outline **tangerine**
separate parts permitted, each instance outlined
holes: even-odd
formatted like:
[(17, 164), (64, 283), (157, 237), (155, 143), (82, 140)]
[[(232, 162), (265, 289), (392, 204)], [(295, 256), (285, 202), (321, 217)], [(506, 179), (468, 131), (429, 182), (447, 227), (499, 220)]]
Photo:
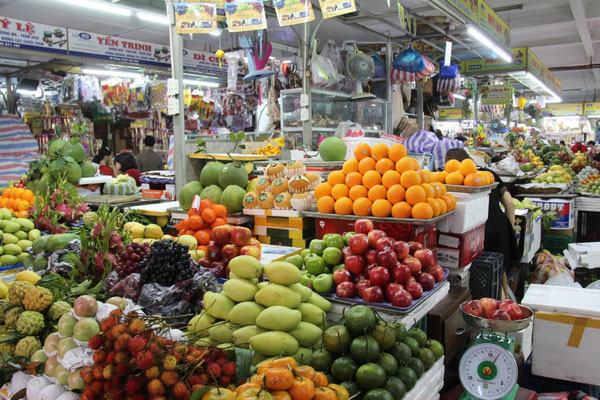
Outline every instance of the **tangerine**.
[(351, 215), (352, 213), (353, 204), (352, 200), (347, 197), (343, 197), (336, 200), (334, 205), (334, 209), (336, 214), (345, 215)]
[(412, 217), (415, 219), (429, 219), (433, 217), (434, 213), (433, 209), (431, 205), (425, 202), (420, 202), (413, 205), (412, 212)]
[(432, 184), (427, 183), (423, 183), (421, 186), (425, 189), (427, 198), (431, 198), (435, 197), (435, 191), (432, 185)]
[(355, 158), (359, 161), (366, 157), (370, 157), (371, 155), (371, 148), (369, 144), (365, 143), (360, 143), (355, 147), (354, 152), (354, 154)]
[(388, 146), (383, 143), (376, 143), (371, 149), (371, 157), (377, 161), (388, 157), (388, 153), (389, 151)]
[(387, 171), (383, 174), (381, 183), (388, 189), (392, 186), (400, 183), (401, 175), (395, 170), (390, 170), (388, 171)]
[(368, 198), (372, 201), (374, 202), (379, 199), (386, 199), (387, 195), (387, 190), (384, 186), (380, 185), (376, 185), (372, 187), (371, 187), (368, 192)]
[(412, 165), (412, 170), (417, 171), (419, 171), (421, 169), (419, 161), (413, 158), (409, 158)]
[(319, 198), (317, 202), (317, 208), (319, 212), (324, 213), (333, 213), (334, 209), (335, 201), (331, 196), (324, 196), (320, 198)]
[(445, 201), (443, 199), (439, 198), (437, 198), (433, 199), (437, 202), (440, 208), (440, 215), (442, 215), (448, 212), (447, 206)]
[(372, 205), (372, 201), (365, 197), (360, 197), (354, 201), (352, 208), (354, 215), (361, 216), (370, 216), (371, 214)]
[(392, 204), (386, 199), (379, 199), (375, 201), (374, 201), (371, 208), (372, 212), (372, 215), (376, 217), (387, 217), (391, 214)]
[(340, 171), (332, 171), (328, 176), (327, 181), (332, 187), (336, 185), (337, 184), (343, 184), (345, 181), (345, 176), (344, 172)]
[(467, 186), (481, 186), (482, 180), (480, 176), (476, 173), (469, 173), (464, 179), (464, 185)]
[(477, 166), (475, 162), (471, 159), (469, 158), (464, 160), (460, 162), (459, 172), (465, 177), (472, 173), (476, 173), (477, 171)]
[(457, 171), (459, 171), (461, 163), (457, 160), (454, 159), (447, 161), (445, 165), (445, 170), (447, 173), (451, 173)]
[(446, 184), (457, 185), (462, 185), (464, 181), (464, 177), (463, 176), (459, 171), (453, 171), (455, 172), (450, 172), (446, 178), (445, 182)]
[(481, 179), (481, 185), (479, 186), (485, 186), (490, 184), (488, 175), (483, 172), (485, 171), (478, 171), (477, 173)]
[(409, 157), (406, 157), (402, 158), (397, 162), (395, 167), (397, 172), (401, 174), (407, 171), (408, 171), (412, 170), (412, 163), (410, 158)]
[(25, 190), (24, 190), (21, 196), (21, 199), (25, 200), (31, 203), (33, 202), (34, 198), (34, 194), (31, 190), (27, 189)]
[(202, 220), (206, 223), (210, 224), (210, 223), (214, 222), (217, 216), (214, 210), (210, 208), (205, 208), (207, 209), (202, 210), (201, 214)]
[(443, 184), (437, 182), (433, 182), (429, 185), (431, 185), (434, 191), (434, 198), (440, 198), (442, 195), (442, 191), (441, 186), (442, 188)]
[(392, 204), (396, 204), (403, 201), (405, 198), (405, 190), (403, 186), (399, 184), (396, 184), (389, 188), (387, 192), (387, 198)]
[(348, 196), (352, 201), (356, 201), (358, 198), (363, 197), (367, 197), (368, 193), (368, 190), (363, 186), (361, 185), (357, 185), (350, 188)]
[(456, 209), (457, 203), (456, 199), (451, 193), (447, 193), (443, 195), (449, 197), (452, 202), (452, 210)]
[(427, 170), (419, 170), (418, 173), (420, 174), (422, 183), (428, 183), (432, 181), (432, 178), (433, 174), (431, 171)]
[(415, 185), (417, 186), (412, 186), (406, 190), (405, 197), (406, 201), (410, 204), (414, 206), (416, 204), (420, 202), (424, 202), (426, 200), (427, 196), (425, 189), (419, 185)]
[(227, 208), (223, 205), (219, 204), (215, 204), (213, 207), (214, 212), (215, 210), (216, 217), (222, 218), (226, 218), (227, 216)]
[(361, 185), (363, 176), (358, 172), (352, 172), (348, 174), (347, 173), (345, 184), (350, 188), (357, 185)]
[(395, 169), (395, 163), (391, 160), (388, 158), (383, 158), (379, 160), (378, 160), (376, 164), (376, 169), (379, 173), (383, 175), (385, 172), (390, 171)]
[(342, 170), (346, 175), (352, 172), (358, 172), (358, 167), (359, 161), (354, 158), (345, 161), (343, 165)]
[(421, 177), (419, 173), (414, 171), (407, 171), (401, 174), (401, 183), (403, 187), (407, 189), (413, 186), (422, 184), (421, 183)]
[(441, 191), (441, 194), (444, 195), (446, 194), (447, 190), (446, 185), (442, 183), (439, 183), (438, 185)]
[(194, 235), (199, 245), (205, 245), (209, 243), (210, 241), (210, 230), (198, 230)]
[(495, 177), (493, 173), (489, 171), (480, 171), (483, 173), (487, 175), (488, 177), (489, 184), (493, 184), (495, 181)]
[(389, 148), (389, 157), (392, 161), (397, 163), (399, 160), (407, 156), (407, 152), (406, 147), (402, 144), (400, 143), (396, 143)]
[(227, 224), (227, 219), (225, 218), (217, 217), (214, 222), (210, 225), (211, 229), (214, 229), (215, 227)]
[(397, 203), (393, 205), (392, 210), (392, 216), (395, 218), (410, 218), (412, 214), (412, 207), (408, 202), (404, 201), (403, 202)]
[(358, 168), (360, 173), (364, 175), (367, 171), (374, 170), (376, 169), (376, 162), (373, 158), (369, 157), (364, 157), (359, 163), (359, 164)]
[(445, 195), (440, 198), (446, 203), (447, 210), (448, 212), (453, 210), (453, 202), (451, 198), (447, 195)]
[(443, 183), (445, 180), (447, 174), (446, 171), (440, 171), (432, 173), (431, 182), (439, 182)]
[(381, 183), (381, 176), (378, 172), (373, 170), (374, 171), (367, 171), (363, 176), (362, 180), (363, 186), (365, 186), (368, 190), (372, 187)]
[(211, 200), (207, 199), (202, 199), (200, 203), (200, 209), (201, 211), (207, 208), (211, 208), (215, 205), (214, 204)]
[(349, 187), (344, 184), (337, 184), (332, 188), (331, 195), (335, 200), (337, 200), (343, 197), (347, 197), (349, 192)]
[(328, 182), (325, 182), (318, 184), (314, 191), (314, 196), (318, 199), (324, 196), (330, 196), (331, 194), (332, 187)]
[(428, 198), (426, 201), (426, 203), (430, 205), (432, 207), (433, 211), (433, 217), (436, 217), (440, 215), (441, 211), (440, 206), (435, 198)]

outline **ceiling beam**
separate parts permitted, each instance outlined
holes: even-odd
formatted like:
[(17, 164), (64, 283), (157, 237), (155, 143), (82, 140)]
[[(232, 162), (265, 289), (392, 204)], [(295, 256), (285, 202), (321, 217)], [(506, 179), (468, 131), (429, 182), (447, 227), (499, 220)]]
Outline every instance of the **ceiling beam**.
[(587, 24), (584, 7), (582, 0), (569, 0), (569, 4), (572, 12), (579, 35), (583, 43), (584, 48), (586, 55), (590, 58), (594, 56), (594, 50), (590, 33)]

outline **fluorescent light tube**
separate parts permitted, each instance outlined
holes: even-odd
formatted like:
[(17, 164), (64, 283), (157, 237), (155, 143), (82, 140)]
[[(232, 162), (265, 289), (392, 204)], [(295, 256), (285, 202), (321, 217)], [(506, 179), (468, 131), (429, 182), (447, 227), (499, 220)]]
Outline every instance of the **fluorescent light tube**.
[(219, 84), (215, 82), (203, 81), (199, 80), (185, 79), (183, 81), (184, 85), (196, 86), (200, 86), (212, 88), (216, 88), (219, 87)]
[(169, 22), (167, 16), (165, 15), (158, 14), (146, 12), (136, 12), (136, 15), (138, 19), (142, 20), (159, 24), (168, 25), (169, 25)]
[(57, 1), (68, 4), (96, 10), (99, 11), (124, 16), (130, 16), (134, 13), (131, 9), (115, 5), (105, 2), (101, 1), (85, 0), (57, 0)]
[(135, 79), (142, 77), (140, 73), (124, 71), (114, 70), (92, 69), (86, 68), (82, 68), (82, 73), (91, 75), (95, 75), (111, 77), (117, 77)]
[(222, 30), (221, 29), (217, 29), (211, 32), (209, 32), (210, 35), (218, 37), (221, 36), (222, 32)]
[[(527, 72), (526, 77), (527, 77), (533, 81), (537, 85), (550, 94), (553, 98), (551, 99), (547, 99), (546, 102), (551, 102), (549, 103), (556, 102), (560, 102), (561, 98), (558, 96), (533, 74), (529, 72)], [(557, 100), (559, 101), (554, 101)]]
[(454, 98), (457, 99), (465, 100), (466, 98), (466, 97), (460, 94), (454, 94)]
[(508, 62), (512, 62), (512, 55), (493, 43), (489, 38), (477, 29), (472, 26), (468, 26), (468, 33), (475, 39), (496, 53), (499, 57)]

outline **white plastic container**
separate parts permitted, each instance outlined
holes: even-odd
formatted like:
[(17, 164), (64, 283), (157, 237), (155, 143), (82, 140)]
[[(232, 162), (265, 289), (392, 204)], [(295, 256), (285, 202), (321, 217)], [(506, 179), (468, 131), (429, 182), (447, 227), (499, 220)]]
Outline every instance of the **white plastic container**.
[(488, 218), (489, 197), (490, 191), (478, 193), (470, 193), (452, 192), (452, 195), (456, 198), (457, 202), (456, 210), (454, 214), (438, 223), (437, 228), (439, 232), (460, 234), (464, 233), (484, 223)]

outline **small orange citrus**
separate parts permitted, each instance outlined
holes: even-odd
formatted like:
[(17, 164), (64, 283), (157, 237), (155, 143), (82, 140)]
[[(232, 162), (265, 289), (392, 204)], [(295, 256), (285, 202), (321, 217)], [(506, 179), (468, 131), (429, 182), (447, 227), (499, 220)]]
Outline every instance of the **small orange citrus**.
[(414, 205), (413, 204), (412, 213), (412, 217), (415, 219), (429, 219), (433, 217), (434, 213), (432, 206), (425, 202), (420, 202)]
[(426, 203), (430, 205), (432, 207), (433, 211), (433, 217), (435, 217), (439, 216), (441, 211), (440, 208), (440, 207), (436, 199), (432, 198), (428, 198), (426, 201)]
[(373, 203), (368, 198), (364, 197), (360, 197), (354, 201), (352, 208), (353, 212), (354, 215), (361, 216), (370, 216), (371, 214), (372, 205)]
[(421, 177), (419, 173), (414, 171), (407, 171), (401, 174), (401, 183), (403, 187), (407, 189), (411, 187), (411, 186), (420, 185), (421, 183)]
[(343, 197), (335, 201), (334, 209), (336, 214), (345, 215), (350, 215), (352, 214), (352, 210), (353, 202), (347, 197)]
[(384, 186), (380, 185), (376, 185), (372, 187), (371, 187), (368, 192), (368, 198), (372, 201), (374, 202), (379, 199), (386, 199), (387, 195), (387, 190)]
[(391, 214), (392, 204), (386, 199), (377, 199), (379, 200), (374, 201), (371, 208), (373, 216), (382, 218), (387, 217)]
[(369, 144), (365, 143), (360, 143), (355, 147), (354, 152), (354, 154), (355, 158), (359, 161), (366, 157), (370, 157), (371, 155), (371, 148)]
[(423, 183), (421, 186), (425, 189), (427, 198), (431, 198), (435, 197), (435, 191), (432, 185), (432, 184), (427, 183)]
[(387, 199), (393, 204), (399, 203), (405, 199), (405, 190), (403, 186), (399, 184), (396, 184), (389, 188), (387, 194)]
[(358, 172), (350, 172), (350, 173), (346, 175), (346, 177), (345, 184), (350, 188), (357, 185), (361, 185), (362, 183), (362, 175)]
[(382, 177), (382, 183), (385, 187), (389, 189), (392, 186), (400, 183), (401, 176), (398, 172), (394, 170), (390, 170), (390, 171), (385, 172)]
[(400, 159), (407, 156), (407, 151), (404, 145), (400, 143), (396, 143), (389, 148), (389, 157), (392, 161), (397, 163)]
[(432, 181), (432, 178), (433, 174), (431, 171), (422, 169), (424, 170), (419, 170), (418, 173), (420, 174), (422, 183), (428, 183)]
[(367, 197), (368, 193), (368, 190), (363, 186), (361, 185), (357, 185), (350, 188), (348, 196), (352, 201), (356, 201), (358, 198), (363, 197)]
[(317, 204), (318, 211), (322, 213), (333, 213), (334, 209), (335, 200), (330, 196), (322, 196), (322, 197), (318, 199)]
[(376, 169), (379, 173), (383, 175), (386, 172), (391, 170), (395, 170), (395, 163), (388, 158), (383, 158), (379, 160), (378, 160), (376, 164)]
[(472, 173), (476, 173), (477, 171), (477, 165), (471, 158), (463, 160), (460, 164), (459, 171), (462, 175), (466, 177), (468, 175)]
[(414, 206), (416, 204), (420, 202), (424, 202), (426, 199), (426, 192), (425, 190), (422, 186), (418, 185), (416, 186), (412, 186), (406, 190), (405, 197), (406, 201), (409, 203)]
[(363, 186), (365, 186), (368, 190), (372, 187), (381, 183), (381, 176), (378, 172), (373, 170), (374, 171), (367, 171), (363, 176), (362, 180)]
[(443, 183), (445, 180), (447, 173), (444, 171), (436, 171), (438, 172), (434, 172), (431, 179), (431, 182), (439, 182)]
[(337, 200), (343, 197), (347, 197), (349, 192), (349, 187), (344, 184), (337, 184), (332, 188), (331, 195), (335, 200)]
[(359, 164), (358, 168), (360, 173), (364, 175), (367, 171), (374, 170), (376, 169), (376, 162), (373, 158), (369, 157), (364, 157), (359, 163)]
[(354, 158), (345, 161), (343, 165), (342, 170), (346, 175), (352, 172), (358, 172), (358, 169), (359, 161)]
[(404, 157), (399, 160), (396, 164), (396, 171), (400, 173), (401, 174), (407, 171), (408, 171), (412, 170), (413, 164), (412, 166), (411, 158), (407, 157)]
[(373, 146), (371, 150), (371, 157), (377, 161), (388, 157), (388, 153), (389, 151), (388, 146), (383, 143), (378, 143)]
[(337, 184), (343, 184), (345, 181), (345, 174), (341, 171), (331, 171), (329, 175), (327, 181), (332, 187), (336, 185)]
[(481, 186), (481, 177), (476, 173), (469, 173), (464, 179), (464, 185), (467, 186)]
[(454, 171), (454, 172), (449, 173), (447, 177), (445, 182), (446, 184), (457, 185), (462, 185), (464, 180), (464, 178), (462, 174), (458, 171)]
[(443, 199), (439, 198), (437, 198), (433, 199), (437, 202), (440, 208), (440, 214), (442, 215), (448, 212), (447, 206), (445, 201)]
[(445, 171), (448, 173), (459, 171), (461, 163), (459, 162), (461, 161), (455, 160), (453, 159), (446, 162), (445, 167)]
[(394, 205), (392, 208), (392, 216), (395, 218), (409, 218), (411, 217), (412, 207), (408, 202), (403, 201)]
[(332, 186), (328, 183), (327, 182), (323, 182), (316, 186), (314, 193), (316, 198), (318, 199), (324, 196), (329, 196), (331, 193)]

